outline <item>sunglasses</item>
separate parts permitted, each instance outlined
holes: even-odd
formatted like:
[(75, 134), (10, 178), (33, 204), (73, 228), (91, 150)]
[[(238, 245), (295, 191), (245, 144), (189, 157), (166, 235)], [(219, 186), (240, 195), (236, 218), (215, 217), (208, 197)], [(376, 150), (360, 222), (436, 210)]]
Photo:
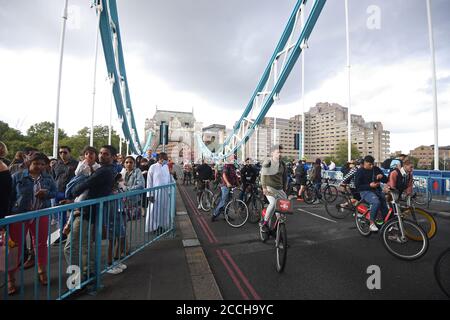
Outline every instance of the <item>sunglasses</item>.
[(68, 154), (68, 152), (66, 151), (59, 151), (59, 154)]

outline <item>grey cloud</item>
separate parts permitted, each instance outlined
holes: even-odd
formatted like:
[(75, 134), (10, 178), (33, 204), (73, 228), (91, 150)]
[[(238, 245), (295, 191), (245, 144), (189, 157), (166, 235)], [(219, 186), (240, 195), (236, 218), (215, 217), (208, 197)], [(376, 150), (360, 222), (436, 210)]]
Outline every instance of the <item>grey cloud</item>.
[[(125, 59), (133, 53), (144, 57), (146, 70), (169, 83), (174, 89), (195, 92), (214, 105), (241, 110), (247, 103), (262, 74), (287, 21), (295, 2), (294, 0), (279, 1), (257, 0), (119, 0), (118, 4)], [(350, 0), (350, 15), (352, 63), (380, 65), (401, 61), (410, 57), (421, 57), (429, 55), (425, 1), (421, 0)], [(55, 0), (17, 1), (0, 0), (0, 47), (21, 49), (39, 47), (57, 51), (59, 40), (62, 1)], [(317, 89), (325, 78), (331, 73), (343, 70), (346, 63), (344, 1), (329, 0), (312, 34), (306, 56), (306, 91)], [(82, 18), (81, 29), (68, 31), (67, 44), (67, 53), (90, 58), (93, 54), (95, 18), (87, 0), (72, 0), (70, 4), (80, 6)], [(450, 1), (444, 0), (432, 0), (436, 48), (439, 67), (450, 67), (447, 57), (449, 46), (448, 41), (450, 25), (447, 15), (450, 10)], [(298, 65), (286, 84), (281, 96), (285, 104), (298, 99), (300, 87), (300, 66)], [(366, 23), (368, 16), (366, 10), (369, 5), (378, 5), (381, 10), (381, 30), (367, 30)], [(307, 6), (311, 7), (313, 0)]]

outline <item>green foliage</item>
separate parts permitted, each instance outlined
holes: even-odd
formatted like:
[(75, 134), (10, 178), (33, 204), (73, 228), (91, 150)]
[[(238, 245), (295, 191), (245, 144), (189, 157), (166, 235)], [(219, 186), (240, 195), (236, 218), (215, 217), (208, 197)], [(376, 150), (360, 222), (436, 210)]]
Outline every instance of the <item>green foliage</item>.
[[(335, 162), (337, 166), (341, 166), (345, 165), (348, 159), (348, 144), (347, 140), (343, 140), (338, 144), (336, 153)], [(356, 144), (352, 144), (351, 149), (351, 157), (352, 159), (356, 159), (361, 157), (361, 155), (357, 148)]]
[[(53, 150), (53, 144), (54, 124), (48, 121), (39, 123), (33, 125), (27, 130), (27, 134), (23, 135), (20, 131), (9, 127), (7, 123), (0, 121), (0, 140), (7, 145), (9, 153), (8, 158), (13, 159), (16, 152), (22, 150), (27, 146), (36, 148), (49, 156), (52, 156)], [(77, 158), (85, 146), (89, 145), (90, 129), (84, 126), (76, 135), (69, 136), (61, 129), (59, 129), (59, 145), (66, 145), (71, 148), (73, 157)], [(108, 144), (108, 138), (109, 130), (108, 126), (94, 126), (94, 147), (98, 149), (103, 145)], [(120, 139), (116, 132), (112, 130), (112, 145), (118, 148)], [(123, 151), (126, 151), (126, 145), (122, 144)]]

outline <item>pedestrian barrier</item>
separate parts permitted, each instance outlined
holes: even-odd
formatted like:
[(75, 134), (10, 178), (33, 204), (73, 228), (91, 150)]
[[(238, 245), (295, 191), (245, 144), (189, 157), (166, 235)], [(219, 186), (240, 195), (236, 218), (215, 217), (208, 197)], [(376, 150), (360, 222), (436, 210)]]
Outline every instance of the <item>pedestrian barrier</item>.
[[(122, 262), (128, 259), (146, 247), (164, 237), (175, 233), (175, 218), (176, 184), (172, 183), (164, 186), (115, 194), (110, 196), (6, 217), (0, 220), (0, 258), (0, 296), (3, 300), (12, 299), (48, 299), (64, 299), (83, 288), (90, 292), (97, 292), (102, 286), (102, 278), (105, 273), (118, 273), (126, 268)], [(69, 217), (67, 226), (53, 226), (50, 219), (56, 215), (61, 222), (64, 214)], [(29, 256), (35, 255), (35, 263), (26, 260), (27, 243), (32, 239), (33, 248)], [(60, 239), (67, 235), (67, 242), (61, 241), (51, 244), (55, 233)], [(7, 295), (11, 290), (15, 281), (16, 295)]]

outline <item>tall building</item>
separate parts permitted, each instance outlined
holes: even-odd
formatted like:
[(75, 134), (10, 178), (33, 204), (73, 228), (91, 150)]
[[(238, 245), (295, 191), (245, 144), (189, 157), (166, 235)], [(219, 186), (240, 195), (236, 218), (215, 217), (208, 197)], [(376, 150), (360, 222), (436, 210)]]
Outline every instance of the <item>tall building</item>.
[(297, 115), (289, 119), (266, 117), (252, 136), (246, 146), (246, 155), (251, 158), (261, 160), (270, 157), (270, 152), (273, 145), (280, 144), (284, 147), (280, 156), (292, 159), (299, 159), (299, 150), (295, 148), (295, 134), (301, 133), (301, 115)]
[(226, 134), (226, 125), (214, 124), (209, 126), (202, 129), (202, 138), (205, 144), (213, 153), (218, 151), (219, 147), (224, 143)]
[[(318, 158), (323, 158), (335, 155), (339, 144), (343, 141), (347, 141), (347, 122), (348, 109), (337, 104), (333, 103), (318, 103), (305, 114), (305, 155), (309, 161)], [(352, 143), (356, 145), (359, 151), (362, 155), (371, 155), (375, 158), (377, 162), (381, 162), (389, 156), (390, 140), (390, 135), (389, 131), (383, 130), (383, 126), (381, 122), (365, 122), (361, 115), (351, 115), (352, 127)]]
[(147, 138), (150, 131), (153, 132), (153, 136), (152, 140), (151, 149), (157, 151), (162, 151), (162, 145), (159, 144), (160, 140), (160, 125), (164, 122), (169, 125), (169, 141), (165, 149), (171, 159), (178, 163), (185, 161), (196, 161), (198, 157), (195, 146), (196, 146), (195, 135), (197, 133), (201, 133), (203, 124), (201, 122), (197, 122), (194, 116), (194, 112), (187, 112), (160, 110), (156, 109), (155, 115), (150, 119), (146, 119), (145, 126), (145, 137)]
[[(417, 165), (419, 169), (424, 169), (431, 169), (430, 170), (434, 168), (434, 145), (426, 146), (422, 145), (410, 151), (409, 156), (413, 157), (419, 160)], [(439, 157), (442, 163), (440, 163), (440, 167), (444, 167), (447, 168), (450, 161), (450, 146), (439, 147)]]

